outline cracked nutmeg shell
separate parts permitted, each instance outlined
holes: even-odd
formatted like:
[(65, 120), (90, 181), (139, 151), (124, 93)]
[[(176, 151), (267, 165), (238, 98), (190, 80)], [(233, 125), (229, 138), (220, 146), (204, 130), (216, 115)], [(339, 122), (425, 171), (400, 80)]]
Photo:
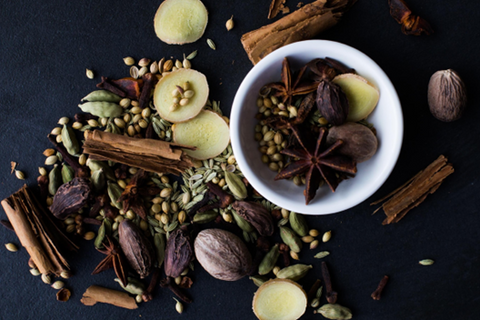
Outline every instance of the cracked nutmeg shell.
[(56, 218), (63, 220), (67, 218), (70, 214), (78, 212), (88, 201), (90, 197), (91, 191), (90, 182), (86, 179), (77, 177), (59, 187), (56, 192), (50, 209)]
[(200, 232), (196, 237), (194, 245), (196, 257), (198, 261), (207, 272), (215, 278), (227, 281), (234, 281), (238, 280), (246, 275), (250, 272), (252, 265), (252, 258), (246, 246), (241, 239), (232, 233), (221, 229), (207, 229)]
[(348, 100), (345, 94), (339, 86), (329, 81), (321, 81), (318, 86), (317, 91), (317, 96), (316, 101), (317, 107), (321, 115), (327, 119), (330, 124), (335, 125), (339, 125), (343, 124), (346, 120), (348, 115), (349, 109), (349, 105)]
[(170, 234), (168, 239), (165, 251), (164, 266), (165, 274), (170, 277), (175, 278), (179, 276), (185, 269), (193, 259), (193, 250), (191, 242), (187, 230), (180, 228)]
[(260, 204), (252, 202), (242, 201), (237, 201), (231, 206), (237, 213), (240, 216), (250, 223), (259, 233), (262, 236), (271, 236), (274, 231), (274, 225), (272, 216), (264, 206)]
[(428, 87), (428, 102), (430, 110), (433, 116), (439, 120), (446, 122), (450, 122), (459, 119), (462, 115), (467, 103), (466, 87), (463, 81), (458, 74), (458, 73), (451, 69), (436, 71), (430, 79)]
[(126, 219), (119, 225), (119, 244), (127, 260), (133, 269), (143, 278), (147, 277), (151, 272), (154, 262), (154, 251), (151, 243), (144, 234), (142, 230), (130, 220)]

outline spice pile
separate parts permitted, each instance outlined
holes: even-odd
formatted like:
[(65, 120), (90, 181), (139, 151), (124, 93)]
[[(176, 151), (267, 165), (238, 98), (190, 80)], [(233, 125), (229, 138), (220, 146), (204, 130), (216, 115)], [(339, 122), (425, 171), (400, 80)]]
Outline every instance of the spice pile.
[(326, 183), (333, 193), (341, 181), (356, 174), (356, 163), (367, 161), (376, 153), (378, 143), (374, 127), (364, 121), (377, 105), (379, 94), (378, 90), (352, 70), (332, 58), (314, 59), (294, 74), (290, 67), (288, 58), (283, 59), (281, 78), (282, 82), (268, 84), (263, 87), (257, 100), (258, 113), (256, 117), (260, 122), (255, 128), (255, 138), (259, 143), (259, 150), (262, 154), (262, 162), (266, 163), (271, 170), (278, 173), (275, 179), (293, 179), (294, 184), (307, 186), (304, 192), (307, 204), (314, 199), (317, 189)]

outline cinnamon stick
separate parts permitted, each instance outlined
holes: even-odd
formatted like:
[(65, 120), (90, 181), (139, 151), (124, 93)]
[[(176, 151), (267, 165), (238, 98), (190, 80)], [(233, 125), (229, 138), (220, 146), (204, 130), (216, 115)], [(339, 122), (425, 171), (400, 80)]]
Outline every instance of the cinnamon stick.
[(85, 153), (90, 155), (90, 159), (95, 160), (110, 160), (130, 166), (140, 168), (150, 172), (163, 173), (170, 173), (178, 175), (193, 166), (193, 162), (181, 149), (195, 149), (192, 147), (171, 143), (159, 140), (134, 138), (95, 130), (86, 134), (86, 139), (83, 147)]
[(92, 284), (85, 292), (82, 297), (80, 301), (87, 306), (92, 306), (98, 303), (105, 303), (128, 309), (137, 309), (138, 307), (134, 298), (128, 295), (127, 293), (98, 286)]
[(21, 189), (1, 202), (3, 208), (6, 213), (13, 228), (23, 247), (27, 250), (35, 265), (42, 274), (48, 274), (53, 273), (58, 276), (63, 271), (69, 269), (69, 265), (57, 247), (63, 246), (69, 249), (78, 249), (78, 247), (66, 237), (53, 221), (50, 213), (46, 211), (40, 203), (31, 192), (25, 184)]
[(273, 23), (247, 33), (242, 36), (241, 41), (245, 50), (253, 64), (257, 63), (264, 57), (273, 51), (281, 47), (294, 42), (312, 38), (321, 32), (326, 30), (336, 24), (347, 10), (357, 1), (355, 0), (318, 0), (314, 2), (306, 5)]
[(374, 205), (386, 200), (379, 209), (382, 208), (387, 216), (382, 224), (386, 224), (395, 223), (399, 221), (411, 210), (416, 207), (425, 200), (428, 195), (434, 193), (439, 187), (445, 178), (454, 172), (452, 164), (448, 163), (448, 160), (445, 156), (441, 155), (436, 160), (425, 169), (420, 172), (406, 183), (384, 198), (371, 204)]

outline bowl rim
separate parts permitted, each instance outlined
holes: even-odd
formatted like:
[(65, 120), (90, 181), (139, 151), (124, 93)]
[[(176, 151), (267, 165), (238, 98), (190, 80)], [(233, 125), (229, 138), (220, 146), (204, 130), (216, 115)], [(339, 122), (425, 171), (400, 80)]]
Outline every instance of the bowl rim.
[[(254, 189), (269, 201), (283, 208), (300, 213), (314, 215), (323, 215), (332, 214), (347, 210), (363, 202), (376, 192), (384, 183), (390, 175), (396, 165), (400, 153), (403, 140), (404, 129), (403, 122), (403, 115), (400, 101), (397, 93), (391, 81), (378, 64), (365, 54), (357, 49), (339, 42), (327, 40), (306, 40), (293, 43), (280, 48), (269, 54), (256, 64), (248, 73), (240, 85), (235, 96), (232, 106), (230, 120), (231, 141), (233, 152), (240, 169)], [(330, 46), (330, 50), (339, 50), (348, 51), (352, 54), (356, 55), (359, 59), (366, 60), (376, 69), (373, 73), (377, 74), (375, 80), (382, 83), (388, 90), (394, 105), (391, 107), (396, 111), (395, 118), (397, 122), (398, 133), (394, 142), (390, 147), (393, 160), (386, 164), (381, 177), (370, 187), (370, 191), (365, 193), (364, 196), (352, 202), (346, 202), (333, 210), (323, 211), (319, 211), (315, 206), (302, 204), (298, 203), (277, 195), (268, 188), (264, 188), (262, 182), (257, 177), (248, 165), (246, 158), (241, 148), (241, 143), (239, 134), (237, 134), (240, 130), (239, 120), (241, 115), (242, 105), (248, 92), (256, 77), (278, 60), (290, 55), (299, 54), (295, 49), (299, 46), (308, 46), (309, 48)]]

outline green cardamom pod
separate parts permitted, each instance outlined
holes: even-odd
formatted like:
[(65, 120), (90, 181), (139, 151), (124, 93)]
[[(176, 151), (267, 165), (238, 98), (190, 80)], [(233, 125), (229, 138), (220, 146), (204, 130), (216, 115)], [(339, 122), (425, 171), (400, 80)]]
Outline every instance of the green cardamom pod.
[(103, 172), (103, 167), (102, 169), (94, 171), (91, 176), (91, 179), (94, 192), (100, 194), (104, 189), (106, 185), (106, 180), (105, 175)]
[(63, 163), (61, 172), (63, 184), (71, 181), (75, 177), (75, 173), (73, 169), (68, 165)]
[(252, 280), (255, 285), (259, 287), (264, 283), (270, 279), (264, 276), (250, 276), (249, 279)]
[(352, 319), (352, 315), (351, 310), (338, 304), (325, 304), (317, 310), (316, 309), (315, 313), (319, 313), (323, 316), (328, 319), (337, 320), (345, 320)]
[(248, 233), (250, 233), (255, 232), (255, 228), (247, 221), (238, 215), (236, 212), (232, 211), (231, 212), (236, 223), (242, 230)]
[(99, 101), (109, 102), (113, 102), (117, 103), (121, 101), (122, 99), (121, 97), (109, 91), (105, 90), (95, 90), (80, 100), (83, 102), (84, 101), (92, 102)]
[(225, 180), (229, 189), (236, 198), (242, 200), (246, 198), (248, 194), (247, 195), (247, 190), (245, 185), (241, 178), (237, 175), (234, 173), (227, 171), (224, 172)]
[(77, 140), (74, 132), (72, 128), (64, 124), (61, 133), (62, 142), (68, 153), (72, 155), (76, 155), (78, 154), (80, 150), (80, 146)]
[(115, 103), (109, 102), (93, 101), (95, 102), (88, 102), (78, 105), (80, 109), (84, 112), (103, 118), (115, 117), (119, 117), (123, 112), (123, 108), (119, 105)]
[(105, 238), (106, 234), (105, 220), (104, 220), (98, 230), (96, 238), (94, 242), (94, 245), (97, 249), (101, 249), (105, 246), (103, 246), (103, 242)]
[(292, 280), (293, 281), (297, 281), (304, 277), (313, 266), (311, 265), (297, 264), (282, 269), (276, 274), (277, 278), (288, 279)]
[(193, 223), (196, 223), (201, 224), (210, 222), (214, 220), (215, 220), (218, 215), (218, 213), (214, 211), (210, 210), (205, 212), (195, 214), (194, 218), (193, 219)]
[(126, 286), (123, 285), (121, 280), (117, 278), (114, 279), (115, 282), (119, 283), (122, 288), (129, 293), (136, 295), (140, 295), (144, 293), (145, 291), (145, 287), (143, 283), (138, 280), (134, 278), (128, 277), (127, 280), (128, 282)]
[(280, 234), (283, 241), (283, 242), (289, 246), (291, 251), (293, 251), (297, 253), (301, 251), (302, 247), (302, 242), (300, 238), (296, 235), (294, 231), (289, 228), (284, 226), (280, 226), (279, 228), (280, 230)]
[(120, 186), (116, 183), (115, 183), (108, 181), (107, 184), (107, 191), (111, 201), (116, 208), (121, 209), (123, 208), (123, 206), (122, 202), (117, 202), (117, 201), (120, 197), (123, 191)]
[(161, 267), (164, 261), (165, 255), (165, 250), (166, 242), (165, 237), (164, 235), (160, 233), (156, 233), (154, 237), (154, 245), (156, 250), (157, 264), (157, 268)]
[(113, 171), (108, 164), (102, 161), (90, 160), (89, 158), (86, 163), (86, 164), (90, 169), (93, 172), (98, 170), (103, 169), (103, 172), (108, 180), (116, 181), (116, 179), (115, 175)]
[(61, 170), (57, 163), (56, 163), (51, 171), (50, 170), (49, 177), (48, 190), (51, 196), (55, 195), (59, 187), (63, 184)]
[(304, 216), (294, 212), (289, 213), (289, 219), (290, 225), (293, 230), (298, 236), (303, 237), (307, 235), (308, 235), (309, 228), (305, 219)]
[(259, 265), (258, 270), (259, 275), (263, 275), (267, 274), (273, 270), (280, 254), (279, 248), (278, 244), (275, 244), (265, 256), (262, 260)]

